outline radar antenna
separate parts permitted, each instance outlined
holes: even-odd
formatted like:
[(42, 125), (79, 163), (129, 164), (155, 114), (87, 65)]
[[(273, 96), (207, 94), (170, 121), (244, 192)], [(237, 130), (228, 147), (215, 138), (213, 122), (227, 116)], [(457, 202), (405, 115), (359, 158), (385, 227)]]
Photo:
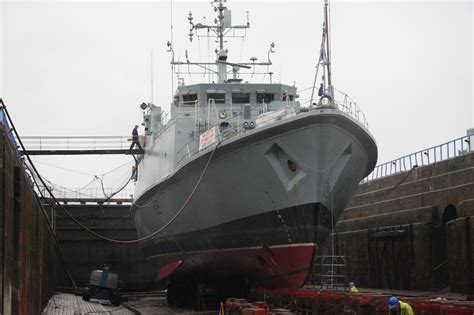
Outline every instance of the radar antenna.
[[(194, 18), (191, 10), (188, 14), (188, 19), (190, 26), (188, 35), (191, 42), (194, 36), (203, 37), (217, 37), (218, 47), (215, 51), (216, 55), (216, 62), (191, 62), (186, 54), (186, 62), (174, 61), (174, 53), (172, 45), (168, 44), (168, 48), (172, 55), (171, 65), (193, 65), (198, 66), (211, 73), (217, 74), (219, 83), (230, 82), (239, 82), (242, 80), (238, 78), (238, 72), (241, 68), (248, 69), (257, 66), (268, 66), (272, 65), (270, 58), (270, 54), (274, 52), (275, 43), (271, 43), (268, 53), (268, 61), (255, 64), (255, 60), (250, 60), (253, 62), (239, 63), (227, 62), (228, 54), (228, 49), (224, 46), (225, 42), (225, 37), (230, 38), (245, 38), (246, 32), (250, 27), (249, 17), (247, 11), (247, 22), (243, 25), (232, 25), (231, 20), (231, 11), (224, 4), (225, 0), (214, 0), (211, 4), (218, 16), (214, 19), (214, 25), (199, 23), (194, 23)], [(232, 68), (233, 75), (231, 79), (227, 80), (228, 66)], [(217, 71), (210, 69), (211, 66), (217, 66)], [(199, 32), (206, 29), (206, 32)], [(212, 35), (210, 31), (214, 33)]]

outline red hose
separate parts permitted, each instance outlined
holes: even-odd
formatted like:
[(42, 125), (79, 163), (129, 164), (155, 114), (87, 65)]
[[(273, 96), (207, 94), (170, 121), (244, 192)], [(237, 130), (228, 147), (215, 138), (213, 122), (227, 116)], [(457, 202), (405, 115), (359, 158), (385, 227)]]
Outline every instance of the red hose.
[(210, 154), (206, 164), (199, 178), (190, 194), (180, 208), (168, 222), (158, 229), (152, 233), (143, 237), (137, 239), (129, 240), (118, 240), (107, 237), (97, 233), (88, 227), (84, 225), (70, 214), (62, 205), (58, 203), (56, 199), (53, 195), (53, 198), (65, 213), (70, 218), (77, 224), (82, 228), (91, 234), (103, 240), (108, 241), (113, 243), (128, 244), (132, 244), (141, 242), (149, 239), (155, 236), (167, 228), (171, 224), (175, 221), (175, 220), (182, 212), (187, 206), (191, 200), (206, 174), (211, 163), (213, 157), (221, 142), (219, 141), (216, 145), (214, 149)]
[(141, 242), (149, 239), (155, 236), (167, 228), (171, 224), (172, 224), (187, 206), (191, 200), (206, 174), (210, 165), (214, 155), (221, 143), (221, 140), (217, 143), (214, 149), (209, 156), (206, 164), (192, 191), (178, 211), (174, 215), (167, 223), (152, 233), (143, 237), (130, 240), (118, 240), (107, 237), (92, 230), (83, 224), (78, 220), (62, 205), (59, 202), (54, 195), (37, 170), (26, 149), (22, 142), (5, 105), (0, 98), (0, 102), (6, 114), (19, 143), (23, 150), (23, 154), (25, 155), (34, 171), (38, 176), (45, 189), (46, 189), (54, 201), (72, 221), (76, 223), (80, 227), (92, 235), (109, 242), (123, 244), (132, 244)]

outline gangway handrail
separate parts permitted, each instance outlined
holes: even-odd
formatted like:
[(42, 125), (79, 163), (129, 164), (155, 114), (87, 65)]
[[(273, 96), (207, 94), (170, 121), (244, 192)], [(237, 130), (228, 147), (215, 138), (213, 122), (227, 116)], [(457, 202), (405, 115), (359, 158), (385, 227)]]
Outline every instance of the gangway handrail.
[(75, 138), (81, 138), (88, 139), (86, 138), (93, 139), (101, 139), (120, 138), (131, 138), (131, 136), (91, 136), (87, 135), (83, 136), (51, 136), (47, 135), (49, 136), (23, 136), (20, 138), (25, 139), (34, 139), (43, 138), (56, 139)]
[(100, 136), (94, 135), (92, 136), (22, 136), (22, 139), (26, 147), (29, 154), (36, 155), (40, 154), (44, 155), (57, 154), (55, 155), (70, 154), (138, 154), (137, 150), (130, 150), (132, 136), (126, 136), (120, 135), (116, 136), (112, 135), (108, 135)]
[(110, 198), (106, 197), (112, 195), (117, 189), (115, 188), (100, 188), (96, 187), (88, 188), (81, 188), (71, 189), (66, 187), (56, 186), (51, 188), (50, 189), (55, 193), (56, 198), (64, 200), (71, 199), (108, 199), (113, 202), (115, 198), (116, 199), (126, 199), (133, 200), (134, 188), (125, 188), (121, 191), (115, 194)]

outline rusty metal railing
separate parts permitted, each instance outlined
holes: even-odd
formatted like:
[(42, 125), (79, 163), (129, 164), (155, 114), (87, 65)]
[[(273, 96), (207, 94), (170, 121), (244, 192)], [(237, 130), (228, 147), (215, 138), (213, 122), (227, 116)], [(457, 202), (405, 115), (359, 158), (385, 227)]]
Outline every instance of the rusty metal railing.
[(411, 170), (415, 167), (433, 164), (437, 162), (457, 157), (474, 151), (474, 135), (468, 135), (461, 137), (433, 147), (422, 150), (403, 156), (399, 158), (376, 166), (372, 172), (372, 173), (362, 180), (362, 183)]

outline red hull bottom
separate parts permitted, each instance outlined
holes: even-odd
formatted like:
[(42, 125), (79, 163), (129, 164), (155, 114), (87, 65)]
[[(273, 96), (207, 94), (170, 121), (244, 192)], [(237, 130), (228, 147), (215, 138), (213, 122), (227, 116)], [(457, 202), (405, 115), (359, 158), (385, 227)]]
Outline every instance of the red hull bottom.
[(238, 279), (250, 285), (268, 288), (298, 288), (302, 286), (310, 273), (315, 248), (314, 244), (300, 244), (269, 247), (264, 245), (260, 247), (244, 248), (169, 254), (149, 257), (149, 261), (158, 267), (157, 281), (167, 276), (174, 278), (198, 278), (211, 283), (217, 283)]

